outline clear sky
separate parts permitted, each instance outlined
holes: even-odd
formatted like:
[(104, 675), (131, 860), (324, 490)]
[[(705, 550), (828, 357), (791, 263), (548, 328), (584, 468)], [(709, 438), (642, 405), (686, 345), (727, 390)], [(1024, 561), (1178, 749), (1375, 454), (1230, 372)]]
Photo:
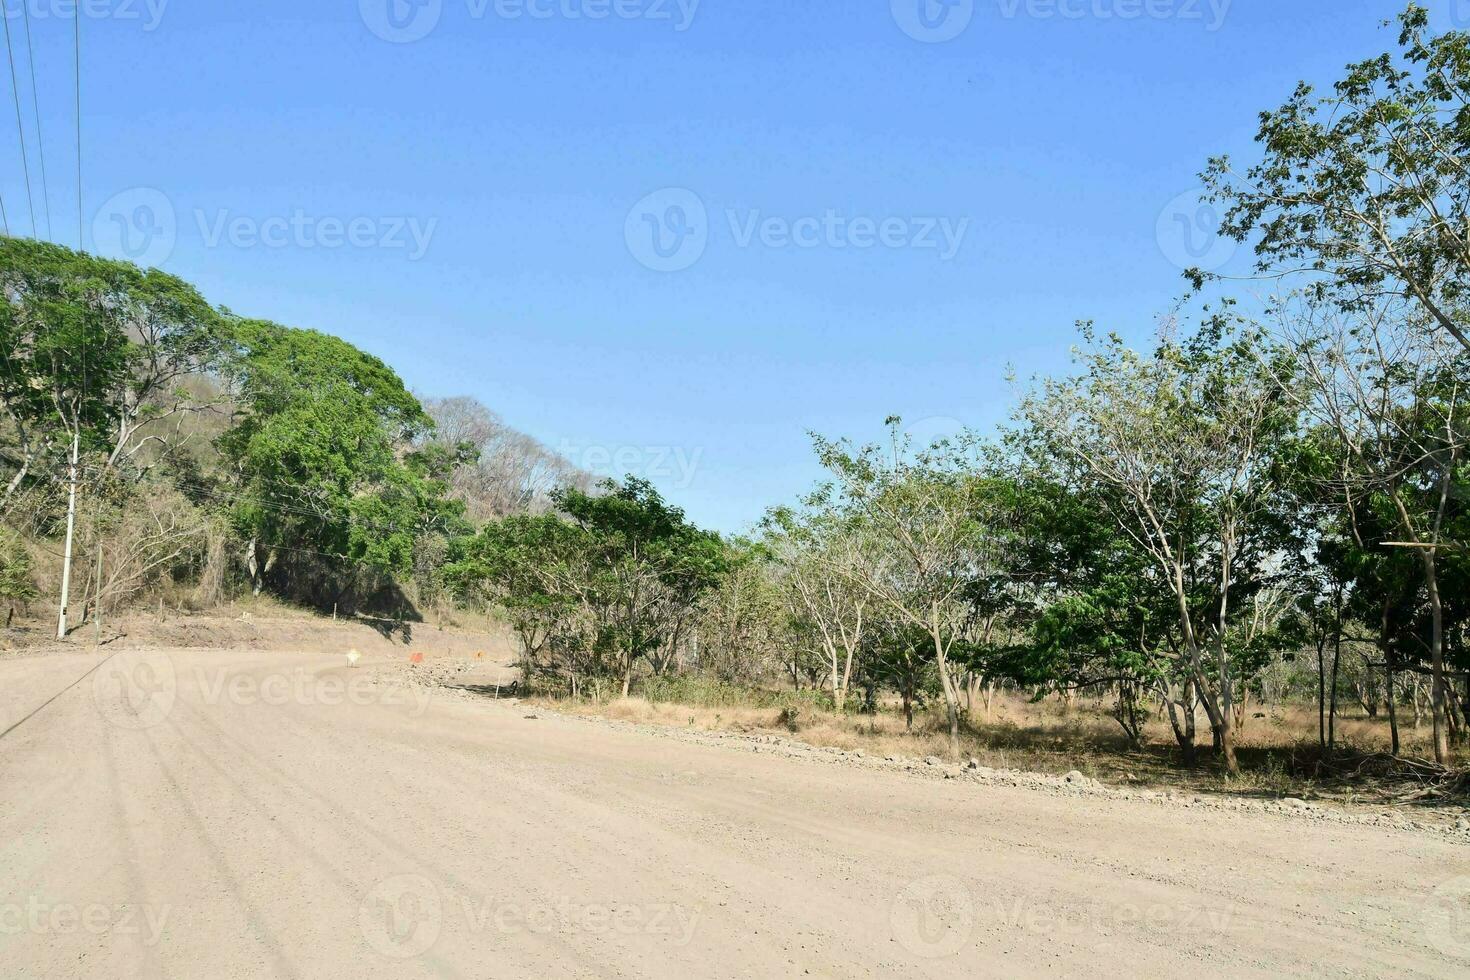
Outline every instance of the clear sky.
[[(1208, 154), (1248, 151), (1258, 111), (1283, 101), (1299, 78), (1332, 81), (1346, 62), (1389, 48), (1395, 37), (1378, 24), (1402, 10), (1402, 0), (397, 0), (394, 0), (83, 0), (84, 227), (89, 249), (158, 263), (238, 312), (333, 332), (385, 358), (422, 395), (474, 394), (512, 423), (591, 468), (646, 474), (700, 523), (735, 532), (816, 479), (806, 430), (876, 439), (886, 416), (899, 413), (924, 435), (965, 424), (986, 429), (1005, 417), (1014, 398), (1005, 375), (1066, 370), (1074, 320), (1087, 317), (1145, 343), (1182, 286), (1179, 265), (1228, 258), (1186, 227), (1195, 211), (1184, 207)], [(76, 244), (70, 0), (26, 0), (31, 16), (55, 240)], [(13, 232), (30, 229), (10, 92), (0, 98), (0, 183)], [(24, 100), (31, 97), (19, 0), (6, 0)], [(43, 212), (33, 118), (24, 104), (36, 208)]]

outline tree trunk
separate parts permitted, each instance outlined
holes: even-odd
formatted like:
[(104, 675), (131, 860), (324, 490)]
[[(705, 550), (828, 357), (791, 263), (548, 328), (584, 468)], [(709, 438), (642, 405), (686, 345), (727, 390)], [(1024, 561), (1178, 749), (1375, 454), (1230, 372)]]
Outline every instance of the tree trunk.
[(940, 630), (938, 605), (931, 605), (931, 634), (935, 645), (936, 659), (948, 715), (950, 735), (950, 753), (952, 758), (958, 759), (960, 753), (958, 700), (953, 678), (950, 674), (945, 649)]
[(1128, 749), (1136, 751), (1142, 749), (1142, 721), (1139, 708), (1139, 692), (1135, 686), (1128, 682), (1120, 682), (1117, 686), (1117, 697), (1114, 716), (1124, 731)]
[(1219, 698), (1219, 726), (1218, 739), (1224, 754), (1227, 772), (1232, 776), (1240, 774), (1235, 749), (1235, 721), (1233, 679), (1230, 673), (1230, 650), (1226, 640), (1228, 617), (1228, 602), (1232, 571), (1232, 562), (1235, 533), (1234, 521), (1226, 521), (1227, 533), (1222, 536), (1221, 544), (1222, 556), (1216, 644)]
[(1193, 768), (1197, 763), (1197, 750), (1195, 742), (1194, 704), (1195, 698), (1193, 681), (1186, 681), (1180, 699), (1171, 696), (1167, 686), (1163, 686), (1160, 692), (1167, 708), (1170, 724), (1181, 752), (1181, 761), (1186, 768)]
[(845, 704), (851, 690), (854, 662), (856, 651), (856, 641), (847, 648), (843, 675), (841, 703), (839, 707), (839, 712), (845, 712)]
[(1326, 731), (1326, 679), (1325, 656), (1326, 639), (1325, 634), (1316, 645), (1317, 649), (1318, 671), (1318, 693), (1319, 739), (1319, 748), (1325, 752), (1327, 746)]
[(1338, 692), (1338, 683), (1341, 655), (1342, 631), (1337, 629), (1334, 636), (1334, 653), (1330, 678), (1329, 706), (1328, 717), (1328, 748), (1329, 754), (1335, 750), (1335, 722)]
[(4, 513), (14, 493), (24, 481), (28, 474), (31, 463), (31, 452), (26, 452), (18, 471), (9, 483), (0, 499), (0, 513)]
[(1395, 700), (1395, 675), (1390, 661), (1385, 662), (1386, 703), (1391, 735), (1391, 755), (1398, 757), (1400, 750), (1400, 741)]
[(1448, 697), (1448, 687), (1444, 669), (1443, 648), (1443, 607), (1437, 580), (1437, 563), (1434, 549), (1423, 549), (1427, 591), (1431, 610), (1431, 658), (1433, 674), (1432, 697), (1432, 715), (1435, 761), (1442, 765), (1447, 763), (1449, 755), (1446, 709)]

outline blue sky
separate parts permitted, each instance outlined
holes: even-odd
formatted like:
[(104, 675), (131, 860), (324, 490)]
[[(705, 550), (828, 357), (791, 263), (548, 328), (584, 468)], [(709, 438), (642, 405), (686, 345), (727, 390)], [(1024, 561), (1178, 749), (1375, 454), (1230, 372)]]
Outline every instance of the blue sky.
[[(87, 248), (157, 262), (238, 312), (333, 332), (387, 359), (421, 395), (470, 394), (578, 462), (646, 474), (700, 523), (735, 532), (818, 477), (805, 431), (876, 439), (886, 416), (899, 413), (923, 435), (963, 423), (985, 429), (1004, 418), (1014, 399), (1005, 375), (1065, 371), (1076, 319), (1087, 317), (1145, 343), (1181, 288), (1180, 255), (1210, 250), (1209, 239), (1181, 237), (1198, 171), (1213, 152), (1248, 153), (1258, 111), (1283, 101), (1299, 78), (1332, 81), (1344, 63), (1392, 46), (1380, 22), (1402, 10), (1402, 0), (952, 0), (952, 10), (930, 0), (629, 0), (84, 0), (84, 190)], [(29, 0), (55, 239), (73, 245), (78, 233), (71, 103), (71, 0)], [(17, 134), (0, 124), (0, 183), (13, 231), (29, 230)], [(7, 0), (24, 99), (31, 97), (19, 0)], [(24, 105), (36, 208), (43, 209), (30, 103)]]

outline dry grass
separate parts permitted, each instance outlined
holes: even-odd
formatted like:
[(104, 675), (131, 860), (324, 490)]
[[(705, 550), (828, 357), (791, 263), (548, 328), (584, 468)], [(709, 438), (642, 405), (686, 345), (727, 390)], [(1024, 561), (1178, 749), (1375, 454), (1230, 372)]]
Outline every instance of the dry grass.
[[(1017, 697), (997, 696), (988, 715), (978, 710), (962, 724), (962, 755), (994, 768), (1061, 774), (1074, 769), (1108, 783), (1177, 790), (1275, 797), (1288, 795), (1361, 802), (1383, 802), (1402, 793), (1403, 784), (1390, 778), (1345, 780), (1321, 769), (1315, 707), (1290, 707), (1247, 718), (1237, 746), (1242, 774), (1230, 778), (1208, 747), (1209, 729), (1202, 726), (1200, 764), (1194, 769), (1183, 769), (1166, 720), (1151, 721), (1143, 751), (1130, 750), (1103, 704), (1081, 701), (1068, 705), (1054, 698), (1036, 704)], [(778, 734), (812, 745), (862, 750), (873, 755), (948, 756), (948, 727), (941, 707), (933, 706), (916, 716), (912, 730), (906, 729), (902, 715), (888, 705), (876, 714), (838, 713), (815, 706), (812, 699), (796, 699), (784, 705), (704, 704), (633, 697), (602, 702), (543, 699), (543, 703), (558, 710), (639, 723), (717, 731)], [(1386, 718), (1371, 719), (1359, 713), (1337, 719), (1337, 742), (1345, 753), (1387, 751), (1390, 732)], [(1428, 725), (1415, 732), (1411, 718), (1400, 718), (1404, 754), (1422, 757), (1430, 752)], [(1459, 764), (1470, 761), (1461, 749)]]

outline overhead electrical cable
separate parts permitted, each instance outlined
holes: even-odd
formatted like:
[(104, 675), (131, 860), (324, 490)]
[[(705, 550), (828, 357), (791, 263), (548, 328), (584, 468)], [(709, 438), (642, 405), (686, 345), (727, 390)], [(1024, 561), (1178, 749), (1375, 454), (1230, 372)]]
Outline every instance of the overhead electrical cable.
[(75, 58), (76, 128), (78, 226), (78, 251), (85, 251), (85, 221), (83, 203), (82, 136), (82, 116), (81, 61), (80, 6), (75, 17)]
[(44, 148), (44, 137), (37, 82), (35, 53), (32, 38), (31, 19), (29, 15), (29, 4), (22, 1), (21, 6), (24, 13), (24, 20), (33, 98), (33, 107), (36, 126), (39, 162), (48, 239), (53, 239), (52, 219), (49, 198), (49, 185)]
[(8, 14), (4, 14), (3, 4), (0, 4), (0, 20), (4, 20), (4, 31), (11, 78), (16, 121), (22, 159), (27, 199), (29, 203), (33, 237), (39, 237), (34, 204), (28, 158), (28, 150), (24, 133), (20, 95)]

